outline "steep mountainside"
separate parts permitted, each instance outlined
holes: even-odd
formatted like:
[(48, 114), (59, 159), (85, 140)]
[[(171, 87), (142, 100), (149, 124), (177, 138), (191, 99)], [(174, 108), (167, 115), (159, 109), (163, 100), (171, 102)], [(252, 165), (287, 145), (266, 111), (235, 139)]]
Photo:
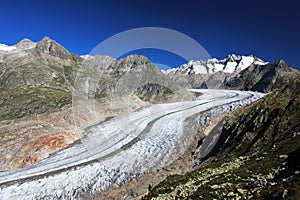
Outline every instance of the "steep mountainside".
[(74, 82), (74, 78), (71, 74), (71, 70), (74, 68), (78, 68), (78, 64), (82, 59), (74, 54), (69, 53), (66, 49), (46, 36), (44, 39), (37, 43), (35, 43), (27, 39), (23, 40), (14, 46), (12, 50), (0, 53), (0, 106), (1, 114), (0, 119), (10, 119), (22, 117), (26, 115), (38, 114), (42, 113), (55, 111), (67, 105), (70, 105), (72, 97), (70, 91), (71, 82)]
[(300, 154), (300, 118), (299, 114), (300, 104), (300, 78), (298, 77), (290, 82), (280, 90), (274, 92), (253, 105), (238, 110), (228, 117), (224, 126), (213, 156), (201, 164), (198, 169), (185, 175), (181, 175), (171, 176), (165, 181), (150, 190), (150, 194), (143, 199), (222, 199), (226, 198), (235, 199), (300, 199), (300, 163), (298, 158)]
[(273, 91), (279, 88), (283, 85), (287, 83), (292, 79), (300, 75), (300, 71), (297, 70), (290, 67), (282, 60), (275, 63), (269, 63), (265, 65), (252, 65), (235, 76), (231, 77), (226, 77), (223, 83), (222, 87), (230, 89), (247, 90), (257, 91), (264, 92), (268, 92)]

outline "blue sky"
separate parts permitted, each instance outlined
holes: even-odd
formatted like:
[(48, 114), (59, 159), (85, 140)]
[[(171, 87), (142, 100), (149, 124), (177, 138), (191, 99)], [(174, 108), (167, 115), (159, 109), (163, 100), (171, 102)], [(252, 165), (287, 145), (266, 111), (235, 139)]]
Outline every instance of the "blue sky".
[[(12, 45), (26, 37), (34, 41), (40, 40), (47, 35), (64, 46), (70, 51), (79, 54), (87, 54), (98, 44), (109, 37), (125, 30), (141, 27), (162, 27), (172, 29), (183, 33), (194, 39), (205, 48), (212, 57), (223, 58), (232, 53), (248, 55), (252, 54), (267, 61), (276, 61), (283, 58), (290, 66), (300, 68), (300, 28), (300, 13), (297, 6), (297, 1), (286, 0), (282, 1), (260, 1), (256, 0), (248, 1), (227, 0), (219, 1), (212, 0), (208, 1), (186, 0), (138, 0), (81, 0), (66, 1), (44, 0), (31, 0), (21, 1), (11, 0), (1, 2), (0, 13), (0, 43)], [(154, 62), (175, 67), (185, 61), (179, 57), (167, 52), (150, 49), (132, 52), (145, 54)]]

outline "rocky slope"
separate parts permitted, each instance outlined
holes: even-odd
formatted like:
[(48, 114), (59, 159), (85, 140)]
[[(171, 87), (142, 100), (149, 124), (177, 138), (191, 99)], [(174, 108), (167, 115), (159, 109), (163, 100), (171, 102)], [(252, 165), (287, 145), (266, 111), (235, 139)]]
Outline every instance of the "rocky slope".
[(29, 115), (38, 114), (46, 112), (51, 112), (70, 104), (71, 103), (70, 82), (74, 81), (70, 71), (70, 69), (78, 67), (78, 63), (81, 59), (80, 57), (70, 53), (64, 48), (46, 36), (44, 39), (37, 43), (35, 43), (27, 39), (25, 39), (15, 45), (13, 50), (6, 52), (2, 52), (0, 55), (0, 91), (1, 95), (0, 106), (1, 114), (0, 119), (10, 119), (22, 117)]
[(1, 137), (0, 142), (0, 171), (9, 170), (24, 167), (42, 160), (48, 157), (52, 153), (59, 151), (61, 149), (66, 147), (81, 137), (74, 129), (74, 125), (71, 108), (70, 108), (48, 114), (43, 114), (32, 116), (27, 116), (26, 118), (22, 118), (11, 120), (6, 120), (0, 121), (0, 133)]
[(0, 49), (0, 133), (1, 137), (0, 146), (1, 165), (0, 170), (7, 170), (22, 167), (39, 161), (47, 157), (51, 154), (69, 145), (81, 137), (75, 130), (70, 108), (72, 101), (71, 87), (74, 80), (73, 70), (79, 68), (79, 64), (83, 59), (76, 55), (68, 52), (65, 48), (49, 38), (45, 37), (40, 41), (36, 43), (28, 39), (24, 39), (16, 45)]
[[(112, 93), (120, 98), (125, 95), (131, 94), (144, 93), (150, 90), (153, 85), (160, 86), (162, 87), (156, 87), (157, 93), (151, 93), (155, 96), (158, 95), (158, 98), (154, 97), (156, 99), (160, 99), (160, 101), (151, 101), (152, 103), (163, 102), (174, 102), (180, 100), (184, 100), (193, 99), (193, 94), (188, 92), (166, 76), (166, 75), (161, 72), (158, 67), (153, 64), (149, 59), (144, 56), (140, 55), (130, 55), (126, 57), (119, 60), (116, 60), (108, 56), (94, 55), (96, 56), (82, 56), (88, 64), (92, 66), (96, 69), (100, 69), (102, 74), (115, 80), (115, 83), (113, 87), (113, 90), (108, 93)], [(163, 94), (165, 89), (162, 88), (165, 88), (172, 91), (169, 96), (170, 98), (161, 98), (160, 94)], [(148, 98), (142, 98), (147, 101)]]
[[(36, 43), (26, 39), (13, 46), (2, 45), (0, 52), (0, 92), (2, 93), (0, 105), (6, 105), (9, 107), (0, 106), (4, 110), (2, 119), (15, 118), (24, 116), (24, 114), (39, 114), (45, 112), (45, 110), (51, 111), (66, 105), (70, 105), (70, 100), (62, 101), (62, 99), (70, 99), (70, 94), (72, 93), (83, 98), (102, 98), (114, 93), (118, 96), (125, 91), (126, 95), (134, 94), (138, 88), (142, 88), (146, 89), (148, 83), (159, 84), (172, 90), (176, 96), (176, 92), (180, 91), (178, 95), (174, 99), (191, 97), (191, 94), (178, 86), (168, 78), (153, 64), (145, 57), (140, 55), (132, 55), (122, 59), (116, 60), (108, 56), (99, 55), (93, 56), (79, 56), (69, 52), (62, 46), (47, 36), (40, 41)], [(9, 104), (7, 99), (6, 94), (12, 94), (8, 97), (14, 100), (19, 95), (18, 91), (22, 97), (22, 101), (28, 105), (25, 110), (21, 103)], [(23, 94), (34, 94), (37, 90), (42, 91), (34, 100), (31, 95), (21, 95)], [(44, 103), (33, 103), (42, 101)], [(14, 110), (14, 112), (9, 112), (9, 110)], [(19, 109), (22, 114), (19, 115)], [(48, 94), (52, 94), (50, 98)], [(46, 103), (43, 99), (47, 99)], [(58, 106), (55, 105), (60, 102)]]
[(212, 156), (208, 160), (204, 160), (197, 170), (183, 175), (177, 175), (171, 176), (154, 188), (150, 188), (150, 193), (143, 199), (222, 199), (226, 198), (235, 199), (296, 199), (300, 198), (300, 164), (298, 159), (300, 146), (300, 125), (299, 121), (300, 95), (300, 79), (299, 77), (292, 80), (280, 90), (274, 92), (253, 105), (241, 109), (235, 112), (227, 118), (226, 122), (221, 132), (221, 136)]

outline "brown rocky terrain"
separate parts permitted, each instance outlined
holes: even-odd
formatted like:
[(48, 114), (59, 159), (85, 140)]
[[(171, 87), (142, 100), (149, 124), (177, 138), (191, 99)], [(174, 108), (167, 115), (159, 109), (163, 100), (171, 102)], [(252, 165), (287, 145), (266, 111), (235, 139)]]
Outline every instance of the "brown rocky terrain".
[[(50, 155), (68, 146), (82, 137), (80, 130), (90, 125), (104, 121), (108, 118), (123, 113), (130, 112), (139, 108), (142, 106), (147, 106), (149, 104), (140, 100), (138, 97), (133, 96), (126, 99), (128, 103), (126, 105), (122, 105), (122, 100), (112, 102), (103, 100), (101, 101), (87, 100), (77, 104), (79, 106), (73, 105), (73, 107), (67, 106), (56, 112), (33, 115), (11, 120), (6, 120), (0, 121), (0, 133), (1, 137), (0, 142), (0, 171), (6, 170), (10, 170), (26, 166), (35, 163), (44, 159)], [(94, 109), (96, 106), (98, 109)]]
[(13, 120), (5, 120), (0, 122), (0, 133), (1, 137), (0, 144), (0, 158), (1, 156), (0, 170), (10, 170), (26, 166), (37, 162), (47, 157), (51, 154), (69, 145), (80, 138), (80, 134), (75, 130), (70, 108), (66, 108), (60, 112), (56, 112), (49, 114), (44, 114)]

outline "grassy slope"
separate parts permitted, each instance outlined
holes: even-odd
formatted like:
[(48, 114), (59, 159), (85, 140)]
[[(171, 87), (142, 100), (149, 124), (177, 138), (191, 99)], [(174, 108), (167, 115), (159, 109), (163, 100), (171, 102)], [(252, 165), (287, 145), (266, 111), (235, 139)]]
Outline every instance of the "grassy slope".
[(19, 118), (29, 115), (38, 114), (52, 111), (56, 111), (66, 105), (70, 105), (72, 101), (72, 97), (70, 93), (66, 92), (66, 91), (48, 88), (35, 87), (33, 88), (28, 87), (24, 88), (15, 88), (8, 90), (0, 90), (0, 120)]

